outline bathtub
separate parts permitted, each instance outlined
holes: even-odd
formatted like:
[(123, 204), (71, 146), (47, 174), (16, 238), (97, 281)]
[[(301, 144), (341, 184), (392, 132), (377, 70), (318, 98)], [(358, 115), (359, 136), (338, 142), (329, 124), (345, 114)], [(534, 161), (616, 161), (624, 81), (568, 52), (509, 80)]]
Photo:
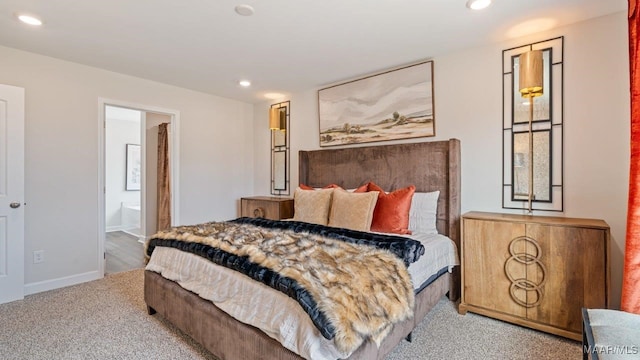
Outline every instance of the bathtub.
[(141, 226), (141, 208), (140, 203), (128, 202), (121, 202), (121, 222), (123, 231), (135, 236), (142, 237)]

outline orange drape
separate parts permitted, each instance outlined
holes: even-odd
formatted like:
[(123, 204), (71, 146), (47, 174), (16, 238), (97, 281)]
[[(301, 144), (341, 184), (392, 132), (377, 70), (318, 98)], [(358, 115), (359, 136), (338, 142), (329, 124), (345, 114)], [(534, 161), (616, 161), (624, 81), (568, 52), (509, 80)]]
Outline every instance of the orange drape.
[(169, 157), (168, 130), (168, 123), (159, 124), (158, 137), (157, 178), (157, 227), (158, 231), (168, 229), (171, 225), (171, 199), (170, 180)]
[(630, 175), (627, 227), (621, 305), (621, 309), (625, 311), (640, 314), (640, 74), (637, 70), (640, 70), (640, 40), (638, 36), (638, 29), (640, 21), (636, 7), (636, 0), (629, 0), (629, 17), (628, 21), (629, 31), (630, 86), (631, 104), (631, 142)]

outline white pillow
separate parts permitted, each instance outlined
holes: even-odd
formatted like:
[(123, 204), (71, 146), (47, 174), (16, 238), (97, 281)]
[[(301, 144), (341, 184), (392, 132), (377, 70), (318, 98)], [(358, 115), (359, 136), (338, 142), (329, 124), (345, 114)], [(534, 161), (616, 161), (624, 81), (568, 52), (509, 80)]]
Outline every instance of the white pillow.
[(415, 192), (412, 199), (409, 215), (409, 228), (413, 233), (438, 234), (436, 224), (438, 199), (439, 195), (439, 191), (438, 191), (424, 193), (420, 192)]

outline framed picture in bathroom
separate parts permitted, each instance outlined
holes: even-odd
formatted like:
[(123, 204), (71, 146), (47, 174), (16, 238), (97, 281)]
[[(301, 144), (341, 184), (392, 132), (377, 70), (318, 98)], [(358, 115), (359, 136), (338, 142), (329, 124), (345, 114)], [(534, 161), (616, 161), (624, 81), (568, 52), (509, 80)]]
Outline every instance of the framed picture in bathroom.
[(130, 191), (139, 191), (141, 188), (141, 150), (140, 145), (136, 144), (126, 144), (126, 167), (125, 186), (125, 190)]

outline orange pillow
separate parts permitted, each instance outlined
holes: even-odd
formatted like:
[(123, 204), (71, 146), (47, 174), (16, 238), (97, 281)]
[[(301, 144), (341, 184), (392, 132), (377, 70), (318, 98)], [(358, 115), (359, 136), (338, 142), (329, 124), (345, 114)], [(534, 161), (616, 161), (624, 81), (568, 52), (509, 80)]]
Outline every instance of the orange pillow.
[[(304, 190), (315, 190), (314, 188), (309, 186), (305, 184), (300, 184), (299, 187)], [(321, 189), (337, 188), (341, 188), (341, 187), (335, 184), (330, 184), (326, 186)]]
[[(365, 184), (360, 186), (353, 191), (353, 192), (357, 193), (361, 193), (369, 191), (368, 190), (368, 183)], [(304, 190), (314, 190), (316, 189), (305, 184), (300, 184), (299, 187)], [(339, 185), (335, 184), (330, 184), (324, 187), (321, 189), (338, 188), (343, 189)]]
[(368, 182), (356, 188), (353, 192), (356, 193), (360, 193), (369, 192), (368, 187), (370, 183), (371, 182)]
[(412, 198), (415, 191), (415, 186), (413, 185), (387, 193), (373, 182), (370, 182), (368, 188), (369, 191), (378, 191), (379, 194), (374, 211), (371, 231), (388, 233), (411, 234), (411, 232), (408, 228), (409, 224), (409, 214)]

